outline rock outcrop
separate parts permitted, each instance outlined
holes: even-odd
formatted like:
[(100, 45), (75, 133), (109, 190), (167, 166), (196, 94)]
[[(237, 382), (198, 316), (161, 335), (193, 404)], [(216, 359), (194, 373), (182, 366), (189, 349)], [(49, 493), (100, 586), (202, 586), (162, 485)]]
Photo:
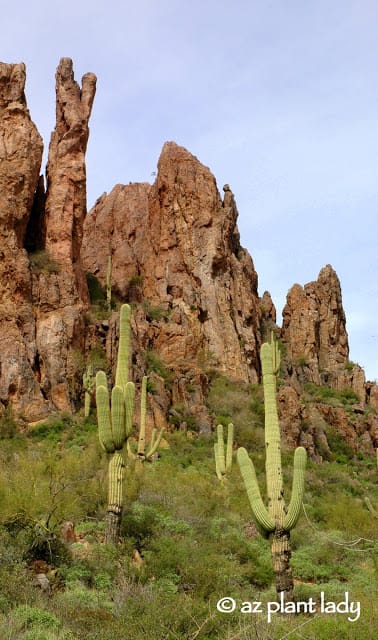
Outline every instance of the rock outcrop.
[(88, 302), (86, 283), (80, 260), (80, 250), (83, 220), (86, 213), (85, 166), (84, 156), (88, 137), (88, 120), (94, 95), (95, 77), (90, 73), (84, 77), (82, 90), (74, 80), (71, 60), (63, 58), (57, 70), (57, 123), (50, 145), (46, 195), (40, 172), (43, 147), (41, 138), (29, 115), (24, 94), (25, 64), (0, 64), (0, 248), (1, 254), (0, 277), (0, 321), (3, 333), (1, 353), (0, 388), (0, 400), (4, 407), (10, 403), (17, 414), (21, 413), (30, 420), (39, 418), (52, 409), (71, 410), (72, 404), (69, 395), (71, 384), (70, 356), (83, 339), (82, 310)]
[(293, 285), (287, 296), (287, 301), (283, 311), (282, 340), (287, 346), (287, 355), (296, 376), (320, 385), (324, 381), (324, 375), (330, 375), (337, 374), (348, 362), (349, 351), (345, 317), (342, 301), (340, 283), (336, 273), (331, 266), (327, 265), (320, 272), (317, 280), (307, 284), (303, 287), (298, 284)]
[(2, 336), (0, 354), (0, 400), (3, 405), (14, 404), (16, 410), (22, 413), (27, 409), (30, 415), (43, 409), (43, 397), (34, 373), (35, 364), (37, 357), (35, 338), (36, 327), (31, 302), (31, 280), (28, 255), (24, 247), (28, 222), (39, 178), (43, 147), (42, 139), (30, 117), (26, 102), (24, 91), (26, 74), (24, 64), (0, 64), (0, 323)]
[(41, 217), (41, 241), (51, 267), (33, 275), (33, 298), (37, 319), (36, 343), (39, 356), (38, 363), (38, 376), (45, 396), (51, 400), (55, 408), (61, 411), (70, 411), (72, 407), (72, 389), (77, 363), (77, 354), (83, 350), (84, 340), (83, 310), (88, 307), (89, 299), (85, 276), (81, 263), (80, 253), (82, 241), (84, 219), (86, 215), (86, 178), (85, 155), (89, 132), (88, 123), (95, 94), (96, 78), (91, 72), (83, 76), (81, 88), (74, 78), (72, 62), (69, 58), (62, 58), (57, 69), (56, 78), (56, 125), (51, 137), (47, 168), (47, 186), (44, 213)]
[(158, 164), (158, 174), (154, 185), (143, 184), (117, 185), (109, 195), (103, 194), (87, 217), (84, 225), (83, 260), (86, 269), (105, 284), (107, 257), (112, 256), (112, 288), (124, 300), (143, 303), (150, 325), (137, 322), (140, 344), (159, 353), (166, 365), (183, 366), (198, 364), (199, 358), (233, 378), (257, 382), (259, 374), (258, 355), (260, 343), (260, 305), (257, 290), (257, 277), (251, 257), (240, 245), (236, 223), (238, 215), (234, 197), (228, 185), (224, 186), (224, 197), (222, 201), (212, 173), (184, 148), (170, 142), (164, 145)]
[(376, 384), (366, 382), (364, 371), (360, 366), (349, 361), (349, 348), (345, 314), (342, 302), (341, 286), (337, 275), (332, 266), (328, 265), (320, 271), (318, 279), (303, 286), (296, 284), (289, 290), (286, 304), (283, 310), (283, 320), (281, 336), (287, 350), (286, 371), (293, 385), (311, 381), (318, 385), (323, 384), (337, 390), (351, 388), (359, 397), (362, 402), (366, 402), (375, 408), (378, 396)]

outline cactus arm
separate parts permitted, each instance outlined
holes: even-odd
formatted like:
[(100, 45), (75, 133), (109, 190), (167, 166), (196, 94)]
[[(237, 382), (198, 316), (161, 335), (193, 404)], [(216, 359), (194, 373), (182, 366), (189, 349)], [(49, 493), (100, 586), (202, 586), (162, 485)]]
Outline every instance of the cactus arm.
[(266, 508), (262, 500), (253, 463), (249, 457), (246, 449), (241, 447), (237, 452), (237, 459), (242, 477), (244, 482), (252, 510), (254, 516), (259, 527), (264, 531), (265, 535), (275, 530), (275, 522)]
[(109, 394), (107, 388), (101, 385), (96, 388), (96, 397), (97, 413), (99, 429), (99, 437), (100, 443), (104, 450), (112, 454), (115, 450), (115, 445), (112, 432), (109, 402)]
[(137, 454), (144, 457), (145, 453), (146, 441), (146, 406), (147, 384), (147, 376), (143, 376), (142, 380), (141, 397), (140, 422), (139, 436), (138, 441)]
[(225, 454), (223, 424), (217, 424), (217, 438), (218, 462), (219, 470), (222, 475), (225, 475), (226, 470), (225, 463)]
[(221, 472), (221, 458), (219, 454), (219, 451), (218, 442), (214, 442), (214, 454), (215, 460), (216, 474), (219, 480), (222, 480), (224, 476)]
[(146, 455), (146, 460), (150, 460), (159, 447), (163, 434), (165, 430), (166, 429), (162, 428), (159, 433), (154, 443), (149, 445), (149, 449)]
[(136, 455), (133, 451), (131, 447), (129, 439), (127, 441), (127, 453), (128, 457), (132, 460), (136, 460), (137, 456)]
[(233, 442), (234, 430), (234, 426), (231, 422), (228, 426), (227, 442), (226, 451), (226, 457), (225, 470), (226, 472), (230, 472), (232, 467), (233, 451)]
[(126, 385), (125, 390), (125, 404), (126, 426), (126, 435), (127, 437), (131, 434), (133, 426), (133, 414), (134, 410), (135, 390), (135, 386), (133, 382), (129, 381)]
[(106, 389), (108, 386), (107, 380), (105, 372), (100, 370), (96, 373), (95, 384), (96, 382), (96, 387), (99, 386), (104, 386)]
[(124, 396), (122, 388), (116, 385), (112, 390), (111, 411), (112, 427), (113, 439), (116, 449), (119, 450), (123, 448), (126, 439), (125, 418), (125, 407)]
[(129, 305), (125, 304), (121, 306), (120, 315), (120, 322), (119, 339), (117, 363), (115, 384), (124, 387), (128, 381), (129, 370), (130, 348), (130, 324), (131, 310)]
[(148, 446), (148, 449), (151, 450), (154, 445), (156, 440), (157, 430), (155, 427), (152, 429), (151, 436)]
[(306, 451), (303, 447), (299, 447), (295, 450), (294, 459), (294, 468), (293, 475), (292, 494), (287, 513), (284, 519), (284, 529), (288, 531), (294, 528), (298, 520), (303, 501), (306, 463), (307, 456)]

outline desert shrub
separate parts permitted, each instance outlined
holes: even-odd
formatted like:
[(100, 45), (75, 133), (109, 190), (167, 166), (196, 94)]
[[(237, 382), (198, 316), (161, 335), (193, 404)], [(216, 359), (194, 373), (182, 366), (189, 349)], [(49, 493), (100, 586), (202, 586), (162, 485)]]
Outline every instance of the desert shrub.
[(354, 453), (352, 449), (344, 439), (340, 433), (333, 427), (330, 426), (326, 428), (326, 435), (329, 448), (331, 452), (331, 459), (335, 460), (341, 464), (347, 464), (353, 457)]
[(346, 388), (342, 390), (338, 390), (323, 385), (321, 386), (309, 382), (304, 385), (304, 388), (307, 398), (315, 401), (320, 402), (334, 406), (344, 406), (354, 404), (360, 402), (359, 396), (350, 388)]
[(101, 284), (97, 277), (87, 271), (86, 275), (86, 279), (90, 298), (91, 304), (106, 303), (106, 295), (105, 288)]
[(3, 409), (0, 416), (0, 438), (13, 438), (17, 431), (17, 422), (13, 413), (12, 408), (9, 404), (8, 406)]
[(48, 275), (49, 274), (59, 273), (61, 269), (59, 263), (52, 259), (47, 250), (43, 249), (44, 250), (39, 250), (29, 254), (30, 265), (33, 272), (37, 274), (43, 273)]
[(162, 306), (153, 306), (147, 301), (143, 303), (143, 307), (148, 321), (154, 321), (159, 322), (162, 320), (168, 320), (171, 313), (171, 309), (167, 309)]
[[(1, 636), (10, 640), (47, 640), (77, 640), (75, 635), (68, 630), (63, 628), (62, 624), (58, 618), (45, 608), (22, 604), (14, 608), (8, 615), (4, 622), (7, 627), (7, 631)], [(0, 620), (0, 634), (2, 631), (2, 626)]]
[(169, 423), (177, 428), (181, 425), (185, 423), (187, 428), (193, 431), (198, 431), (199, 427), (198, 422), (195, 416), (190, 412), (190, 407), (183, 404), (177, 404), (171, 406), (169, 413)]
[(165, 366), (161, 358), (157, 352), (153, 350), (148, 350), (145, 357), (146, 361), (147, 373), (154, 372), (165, 381), (168, 385), (172, 380), (173, 373)]
[[(9, 464), (0, 466), (0, 493), (4, 494), (0, 506), (0, 523), (6, 524), (8, 530), (12, 524), (17, 531), (27, 531), (29, 540), (31, 540), (33, 548), (38, 547), (42, 537), (47, 536), (46, 545), (53, 544), (50, 535), (54, 535), (62, 522), (66, 520), (78, 521), (98, 510), (100, 500), (105, 499), (101, 477), (96, 470), (101, 469), (100, 454), (97, 443), (93, 442), (87, 447), (72, 446), (68, 448), (52, 446), (49, 441), (40, 441), (37, 448), (31, 442), (25, 451), (19, 451)], [(2, 460), (2, 454), (0, 450), (0, 463)]]
[(222, 423), (225, 427), (231, 421), (235, 426), (235, 439), (239, 446), (243, 446), (250, 450), (260, 451), (264, 450), (264, 415), (263, 392), (260, 385), (249, 385), (232, 381), (221, 375), (217, 375), (212, 381), (207, 401), (208, 406), (214, 417), (214, 423)]

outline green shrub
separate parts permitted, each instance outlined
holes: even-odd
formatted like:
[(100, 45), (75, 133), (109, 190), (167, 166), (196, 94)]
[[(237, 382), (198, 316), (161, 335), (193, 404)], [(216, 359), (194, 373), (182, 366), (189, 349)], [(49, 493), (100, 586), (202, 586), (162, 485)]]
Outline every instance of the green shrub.
[(33, 272), (37, 274), (42, 274), (40, 273), (49, 274), (55, 274), (60, 272), (61, 268), (59, 263), (52, 259), (46, 249), (43, 249), (29, 254), (30, 265)]
[(146, 359), (147, 374), (153, 372), (166, 381), (166, 383), (170, 383), (172, 379), (172, 373), (164, 364), (161, 358), (157, 352), (153, 350), (148, 350), (145, 357)]
[(86, 279), (90, 298), (91, 304), (106, 303), (106, 294), (105, 287), (103, 287), (97, 277), (87, 271), (86, 275)]
[(143, 307), (148, 321), (154, 321), (159, 322), (162, 320), (168, 320), (172, 310), (167, 309), (162, 306), (152, 306), (148, 301), (143, 303)]
[(0, 417), (0, 438), (12, 438), (16, 435), (17, 427), (17, 423), (13, 413), (11, 405), (9, 405), (2, 410)]
[(175, 427), (178, 428), (181, 424), (185, 423), (188, 429), (194, 431), (198, 431), (198, 423), (196, 417), (190, 412), (190, 408), (188, 406), (181, 404), (177, 404), (171, 406), (169, 413), (169, 423)]
[(18, 630), (24, 630), (33, 627), (41, 627), (46, 630), (57, 630), (62, 626), (60, 621), (53, 615), (46, 610), (24, 604), (18, 606), (12, 610), (12, 619)]

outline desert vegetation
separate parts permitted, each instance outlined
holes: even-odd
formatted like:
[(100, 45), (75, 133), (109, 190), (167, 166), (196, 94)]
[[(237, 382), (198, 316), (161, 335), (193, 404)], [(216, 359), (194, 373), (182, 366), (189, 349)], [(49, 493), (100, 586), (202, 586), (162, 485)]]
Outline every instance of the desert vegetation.
[[(269, 485), (265, 491), (265, 457), (267, 474), (272, 463), (265, 451), (273, 432), (264, 435), (264, 395), (260, 385), (243, 385), (214, 374), (207, 404), (218, 427), (216, 436), (199, 434), (197, 429), (178, 430), (174, 424), (164, 438), (165, 446), (152, 464), (147, 461), (144, 426), (148, 380), (143, 379), (140, 429), (123, 424), (124, 413), (114, 403), (118, 392), (112, 392), (112, 405), (76, 415), (56, 415), (23, 431), (9, 410), (1, 419), (0, 474), (0, 634), (7, 640), (105, 640), (111, 639), (196, 640), (282, 640), (286, 637), (311, 640), (372, 639), (378, 623), (376, 606), (378, 558), (375, 515), (368, 505), (378, 503), (376, 457), (338, 449), (338, 438), (334, 436), (335, 450), (321, 465), (308, 461), (305, 486), (298, 490), (292, 452), (282, 443), (277, 467), (284, 487), (293, 486), (303, 504), (291, 530), (290, 590), (294, 584), (294, 601), (301, 604), (296, 612), (278, 609), (270, 547), (260, 533), (261, 521), (254, 521), (238, 465), (232, 463), (232, 443), (250, 453), (254, 461), (254, 472), (260, 489), (259, 504), (272, 502)], [(335, 606), (347, 599), (359, 604), (358, 613), (319, 611), (321, 597)], [(128, 318), (121, 326), (120, 354), (129, 362)], [(307, 387), (308, 400), (330, 398), (321, 388)], [(125, 443), (130, 433), (139, 446), (127, 456)], [(96, 383), (109, 404), (105, 373)], [(117, 526), (109, 526), (109, 509), (117, 505)], [(127, 368), (118, 372), (115, 387), (126, 384)], [(223, 613), (218, 605), (225, 598), (234, 605), (234, 610)], [(116, 501), (110, 499), (114, 482), (124, 486)], [(120, 478), (112, 468), (113, 458), (122, 459)], [(353, 398), (336, 392), (334, 402), (353, 402)], [(134, 473), (138, 456), (142, 458), (143, 473)], [(223, 440), (223, 425), (228, 425), (228, 447)], [(268, 384), (274, 373), (274, 361), (268, 372)], [(311, 601), (316, 607), (309, 611), (304, 606)], [(275, 506), (264, 515), (274, 517)], [(265, 407), (270, 402), (265, 391)]]
[[(322, 590), (330, 600), (340, 601), (347, 590), (362, 606), (358, 622), (349, 622), (345, 614), (313, 615), (274, 615), (269, 625), (264, 614), (220, 613), (215, 607), (220, 598), (228, 596), (236, 600), (269, 602), (275, 598), (269, 544), (256, 532), (245, 490), (236, 464), (223, 484), (216, 478), (213, 451), (213, 437), (187, 437), (186, 433), (173, 432), (167, 435), (170, 444), (140, 478), (137, 496), (133, 486), (133, 475), (126, 469), (121, 537), (117, 544), (104, 544), (107, 502), (105, 454), (98, 443), (96, 416), (92, 413), (90, 418), (52, 417), (49, 424), (1, 440), (0, 505), (0, 626), (2, 638), (102, 640), (128, 638), (232, 639), (279, 638), (297, 628), (290, 637), (314, 640), (333, 638), (373, 639), (378, 620), (376, 611), (377, 559), (376, 522), (363, 501), (366, 495), (377, 505), (376, 460), (360, 455), (341, 463), (333, 460), (319, 465), (309, 462), (304, 500), (304, 510), (291, 536), (293, 573), (296, 599), (318, 598)], [(71, 544), (61, 542), (61, 525), (68, 520), (74, 522), (76, 538)], [(264, 444), (256, 447), (256, 468), (260, 486), (264, 486)], [(290, 483), (292, 452), (283, 450), (285, 486)], [(35, 585), (39, 561), (50, 583), (46, 591)]]

